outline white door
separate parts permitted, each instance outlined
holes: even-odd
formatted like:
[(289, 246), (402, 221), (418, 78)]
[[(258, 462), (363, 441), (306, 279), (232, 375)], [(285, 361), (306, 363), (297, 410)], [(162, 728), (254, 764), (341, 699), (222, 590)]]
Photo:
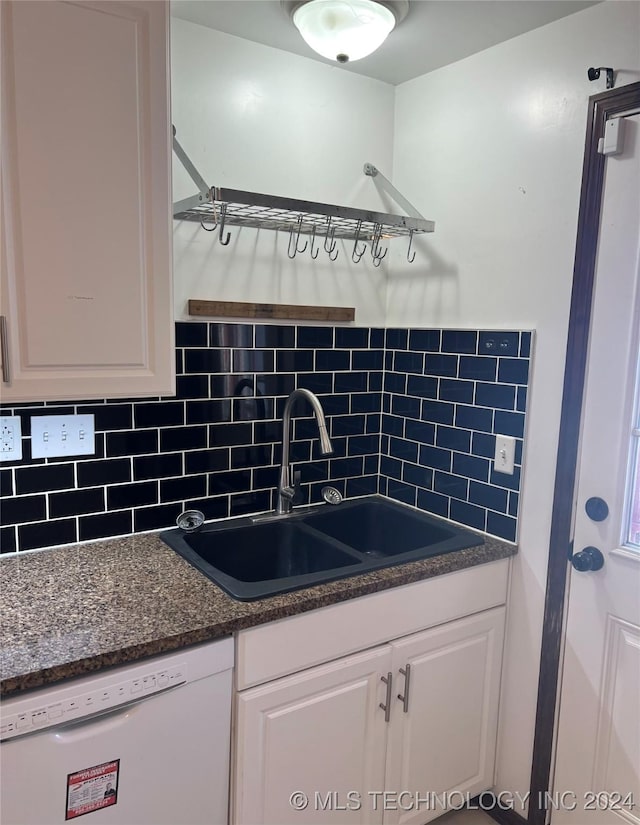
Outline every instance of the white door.
[[(452, 622), (392, 643), (392, 667), (398, 688), (392, 712), (387, 761), (386, 788), (397, 793), (385, 812), (384, 822), (421, 825), (441, 815), (448, 807), (448, 797), (454, 806), (493, 786), (497, 721), (504, 627), (505, 609), (500, 607)], [(428, 791), (432, 793), (416, 795), (410, 792)]]
[(370, 789), (383, 789), (387, 727), (381, 703), (385, 703), (388, 691), (380, 678), (390, 671), (391, 649), (386, 645), (238, 693), (236, 709), (236, 759), (233, 821), (238, 825), (288, 825), (363, 823), (373, 825), (382, 821), (382, 810), (372, 811), (368, 802)]
[[(640, 431), (638, 385), (639, 346), (638, 253), (640, 219), (640, 116), (627, 117), (624, 154), (607, 157), (598, 252), (575, 519), (574, 546), (578, 566), (598, 567), (597, 554), (583, 548), (595, 548), (602, 553), (604, 565), (598, 570), (571, 569), (554, 788), (546, 805), (554, 825), (609, 825), (615, 823), (640, 823), (640, 523), (640, 473), (633, 478), (640, 450)], [(599, 512), (587, 513), (587, 502), (594, 497), (606, 501), (609, 513), (602, 521)]]

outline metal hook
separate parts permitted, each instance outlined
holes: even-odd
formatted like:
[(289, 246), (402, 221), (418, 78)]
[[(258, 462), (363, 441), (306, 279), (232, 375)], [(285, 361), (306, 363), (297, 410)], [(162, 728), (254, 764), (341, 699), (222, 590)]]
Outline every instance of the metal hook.
[(381, 262), (388, 252), (388, 246), (380, 256), (379, 252), (379, 247), (382, 231), (382, 224), (376, 224), (373, 238), (371, 242), (371, 249), (374, 266), (379, 267)]
[(289, 240), (287, 253), (289, 258), (291, 259), (295, 258), (297, 250), (295, 243), (293, 247), (293, 253), (292, 248), (293, 232), (294, 226), (292, 223), (289, 230)]
[[(384, 258), (384, 253), (381, 257), (377, 257), (373, 259), (373, 263), (374, 267), (379, 267), (383, 258)], [(385, 249), (385, 253), (386, 255), (386, 251)]]
[(230, 232), (227, 232), (226, 239), (223, 240), (223, 235), (225, 224), (227, 203), (222, 203), (220, 212), (219, 231), (219, 241), (221, 245), (225, 246), (229, 244), (230, 240)]
[(373, 263), (375, 267), (379, 267), (381, 262), (387, 254), (388, 248), (387, 248), (381, 256), (377, 254), (373, 256)]
[(358, 253), (357, 249), (361, 228), (362, 224), (362, 220), (358, 220), (352, 254), (352, 261), (355, 263), (359, 263), (366, 250), (366, 244), (364, 245), (361, 253)]
[(378, 224), (374, 224), (374, 228), (373, 235), (371, 239), (370, 243), (372, 258), (375, 262), (377, 256), (378, 236)]
[[(331, 218), (330, 215), (327, 219), (327, 227), (323, 244), (325, 250), (329, 256), (331, 261), (335, 261), (338, 256), (338, 251), (336, 247), (335, 234), (336, 228), (331, 226)], [(335, 255), (331, 254), (335, 251)]]
[(306, 249), (308, 245), (308, 240), (303, 247), (299, 248), (298, 244), (302, 226), (303, 217), (299, 214), (297, 221), (297, 233), (295, 238), (295, 242), (293, 246), (293, 255), (292, 252), (292, 245), (294, 226), (291, 224), (288, 251), (288, 257), (291, 259), (295, 258), (297, 253), (303, 253)]
[(206, 231), (211, 232), (215, 231), (217, 229), (218, 223), (216, 212), (215, 202), (213, 188), (211, 188), (209, 196), (212, 204), (214, 220), (212, 228), (207, 227), (203, 221), (200, 222), (201, 227)]
[(316, 228), (314, 223), (312, 230), (311, 246), (310, 253), (313, 260), (317, 259), (319, 252), (319, 248), (315, 250), (315, 255), (314, 252), (314, 247), (316, 236)]
[(299, 248), (298, 244), (301, 232), (303, 220), (303, 216), (299, 215), (297, 223), (298, 223), (298, 226), (296, 240), (296, 252), (302, 253), (306, 250), (308, 245), (308, 241), (305, 241), (304, 247)]
[(412, 257), (410, 257), (410, 255), (412, 244), (413, 234), (413, 230), (410, 230), (409, 241), (409, 246), (407, 252), (407, 260), (409, 263), (413, 263), (415, 259), (416, 255), (416, 254), (415, 250)]
[[(332, 253), (336, 245), (335, 238), (334, 240), (335, 232), (335, 227), (331, 228), (331, 218), (330, 215), (327, 219), (327, 227), (325, 235), (324, 246), (325, 251), (328, 253)], [(331, 242), (327, 245), (328, 240), (331, 233)]]

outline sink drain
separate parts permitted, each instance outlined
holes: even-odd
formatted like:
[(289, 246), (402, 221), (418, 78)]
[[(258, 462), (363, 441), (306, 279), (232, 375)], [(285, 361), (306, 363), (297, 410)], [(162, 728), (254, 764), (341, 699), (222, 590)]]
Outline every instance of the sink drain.
[(321, 494), (324, 500), (328, 503), (332, 505), (336, 505), (340, 504), (343, 500), (343, 495), (335, 488), (330, 486), (326, 486), (321, 489)]

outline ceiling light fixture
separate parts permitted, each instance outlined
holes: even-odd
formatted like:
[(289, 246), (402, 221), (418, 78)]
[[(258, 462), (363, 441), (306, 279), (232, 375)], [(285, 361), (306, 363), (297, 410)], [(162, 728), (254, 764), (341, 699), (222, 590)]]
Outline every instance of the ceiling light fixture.
[(366, 57), (380, 47), (390, 32), (407, 15), (409, 0), (303, 0), (296, 2), (282, 2), (303, 38), (312, 49), (324, 57), (342, 64)]

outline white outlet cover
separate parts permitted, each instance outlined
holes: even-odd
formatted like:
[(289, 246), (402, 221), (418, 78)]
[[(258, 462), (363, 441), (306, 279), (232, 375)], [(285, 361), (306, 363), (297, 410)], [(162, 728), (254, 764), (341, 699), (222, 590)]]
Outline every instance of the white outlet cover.
[(93, 414), (73, 415), (31, 416), (31, 449), (33, 458), (74, 456), (81, 455), (93, 455), (95, 451), (95, 439), (94, 418)]
[(0, 418), (0, 461), (18, 461), (22, 459), (21, 420), (19, 416), (4, 416)]

